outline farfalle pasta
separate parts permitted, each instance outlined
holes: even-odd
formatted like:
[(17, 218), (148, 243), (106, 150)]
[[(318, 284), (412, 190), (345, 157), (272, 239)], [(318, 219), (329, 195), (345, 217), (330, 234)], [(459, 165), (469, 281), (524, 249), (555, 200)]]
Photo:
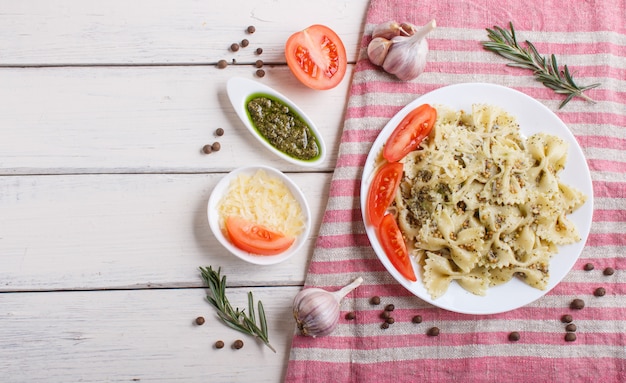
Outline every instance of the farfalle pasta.
[(500, 108), (492, 105), (473, 105), (471, 114), (437, 105), (438, 118), (434, 129), (418, 150), (409, 153), (404, 159), (404, 175), (392, 206), (392, 210), (405, 237), (409, 251), (422, 267), (424, 285), (434, 300), (443, 295), (453, 281), (474, 294), (485, 295), (489, 287), (505, 283), (516, 276), (534, 288), (545, 289), (549, 279), (549, 261), (557, 251), (557, 246), (581, 240), (577, 228), (567, 217), (587, 200), (584, 194), (560, 181), (559, 173), (566, 165), (568, 145), (559, 137), (543, 133), (524, 138), (514, 117)]

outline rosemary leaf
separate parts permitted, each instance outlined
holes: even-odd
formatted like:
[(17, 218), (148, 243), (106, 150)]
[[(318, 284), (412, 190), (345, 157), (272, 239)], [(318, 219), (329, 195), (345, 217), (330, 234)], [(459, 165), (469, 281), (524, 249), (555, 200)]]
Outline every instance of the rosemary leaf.
[(562, 81), (562, 77), (561, 77), (560, 73), (556, 59), (555, 55), (551, 55), (552, 73), (552, 74), (558, 78), (558, 80)]
[(257, 338), (260, 340), (273, 351), (277, 352), (269, 342), (267, 324), (264, 310), (261, 301), (258, 301), (258, 306), (260, 323), (260, 327), (257, 325), (252, 292), (248, 292), (248, 314), (238, 308), (233, 308), (226, 296), (226, 276), (221, 276), (221, 269), (215, 270), (210, 266), (205, 268), (200, 267), (201, 276), (205, 283), (209, 288), (209, 294), (207, 294), (207, 302), (216, 309), (218, 317), (229, 327), (243, 333)]
[(248, 292), (248, 312), (249, 316), (253, 322), (256, 322), (256, 318), (254, 308), (254, 303), (253, 296), (252, 292)]
[(509, 22), (510, 32), (496, 25), (493, 29), (486, 28), (487, 34), (490, 41), (481, 42), (484, 48), (497, 54), (511, 61), (507, 66), (515, 67), (532, 70), (535, 79), (558, 94), (568, 95), (560, 105), (559, 109), (566, 105), (572, 98), (579, 97), (594, 104), (596, 102), (583, 93), (601, 85), (597, 83), (585, 86), (580, 86), (575, 83), (567, 65), (564, 65), (562, 72), (557, 62), (556, 56), (552, 53), (549, 60), (542, 56), (531, 42), (527, 40), (525, 41), (527, 48), (521, 47), (518, 43), (513, 24)]
[(567, 82), (571, 85), (575, 85), (571, 75), (567, 66), (566, 64), (564, 67), (564, 76)]
[(267, 323), (264, 308), (261, 302), (259, 300), (258, 305), (259, 318), (261, 329), (261, 331), (266, 334), (268, 333)]
[(561, 107), (571, 100), (575, 95), (576, 94), (571, 94), (562, 102), (560, 107)]

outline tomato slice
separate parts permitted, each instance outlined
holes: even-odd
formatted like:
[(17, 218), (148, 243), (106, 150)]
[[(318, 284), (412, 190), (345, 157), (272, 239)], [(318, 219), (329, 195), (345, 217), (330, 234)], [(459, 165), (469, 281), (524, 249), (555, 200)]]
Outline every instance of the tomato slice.
[(417, 281), (416, 277), (407, 249), (403, 236), (395, 220), (394, 216), (390, 214), (386, 214), (382, 219), (382, 221), (378, 231), (379, 240), (385, 253), (395, 268), (406, 278), (412, 281)]
[(410, 152), (417, 148), (424, 138), (428, 136), (436, 121), (437, 115), (436, 109), (427, 104), (422, 104), (405, 116), (389, 137), (383, 150), (383, 157), (390, 162), (395, 162), (400, 160)]
[(347, 72), (347, 56), (343, 43), (337, 34), (327, 26), (321, 25), (313, 25), (290, 36), (286, 43), (285, 50), (286, 61), (290, 69), (297, 79), (310, 88), (320, 90), (332, 89), (339, 84)]
[(377, 228), (380, 224), (387, 209), (393, 200), (395, 194), (403, 174), (403, 164), (398, 162), (391, 162), (383, 165), (379, 168), (374, 177), (368, 192), (366, 208), (366, 214), (368, 221)]
[(287, 236), (281, 233), (271, 230), (266, 227), (236, 216), (230, 216), (226, 218), (225, 224), (228, 235), (232, 243), (240, 249), (254, 254), (263, 255), (276, 255), (288, 249), (296, 239), (291, 236)]

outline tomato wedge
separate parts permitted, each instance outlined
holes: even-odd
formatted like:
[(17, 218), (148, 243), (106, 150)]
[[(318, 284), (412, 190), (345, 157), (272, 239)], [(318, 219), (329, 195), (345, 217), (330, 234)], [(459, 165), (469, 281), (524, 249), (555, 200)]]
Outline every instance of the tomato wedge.
[(310, 88), (320, 90), (327, 90), (335, 87), (341, 82), (347, 71), (347, 56), (343, 43), (337, 34), (327, 26), (321, 25), (313, 25), (290, 36), (286, 43), (285, 50), (286, 61), (290, 69), (297, 79)]
[(427, 104), (422, 104), (405, 116), (389, 137), (383, 150), (383, 157), (390, 162), (397, 162), (409, 153), (417, 148), (424, 138), (428, 136), (436, 121), (437, 115), (436, 109)]
[(417, 281), (416, 276), (414, 271), (412, 265), (403, 236), (395, 220), (394, 216), (390, 214), (386, 214), (383, 218), (378, 231), (379, 240), (385, 253), (395, 268), (406, 278), (412, 281)]
[(288, 249), (294, 242), (295, 238), (271, 230), (266, 227), (236, 216), (230, 216), (226, 218), (225, 224), (228, 235), (232, 243), (240, 249), (254, 254), (263, 255), (276, 255)]
[(380, 224), (387, 209), (393, 200), (395, 194), (403, 174), (403, 164), (398, 162), (386, 163), (379, 168), (374, 176), (372, 183), (368, 192), (366, 208), (366, 214), (368, 221), (377, 228)]

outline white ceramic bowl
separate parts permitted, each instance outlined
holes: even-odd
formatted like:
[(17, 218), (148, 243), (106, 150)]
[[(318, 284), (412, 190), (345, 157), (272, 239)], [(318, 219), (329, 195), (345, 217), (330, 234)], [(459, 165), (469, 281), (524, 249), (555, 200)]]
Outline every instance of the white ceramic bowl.
[[(248, 130), (260, 143), (277, 156), (291, 163), (306, 167), (313, 167), (317, 166), (323, 162), (326, 156), (326, 147), (323, 138), (312, 120), (293, 102), (285, 96), (272, 88), (256, 81), (238, 77), (234, 77), (229, 80), (227, 84), (227, 92), (231, 103), (236, 113)], [(293, 111), (308, 125), (315, 136), (316, 136), (320, 153), (315, 159), (309, 160), (301, 160), (290, 156), (277, 149), (266, 140), (255, 128), (251, 122), (246, 106), (253, 95), (266, 95), (279, 100), (286, 105)]]
[(396, 280), (412, 293), (428, 303), (453, 312), (476, 315), (493, 314), (514, 310), (541, 298), (558, 284), (574, 266), (584, 247), (591, 227), (593, 211), (593, 191), (591, 175), (582, 150), (566, 124), (555, 114), (543, 104), (523, 93), (513, 89), (494, 84), (478, 83), (466, 83), (446, 86), (420, 96), (411, 102), (390, 119), (374, 142), (364, 166), (361, 184), (361, 208), (364, 215), (366, 208), (367, 196), (382, 147), (399, 122), (412, 110), (424, 103), (444, 105), (457, 110), (471, 111), (472, 104), (482, 103), (499, 106), (517, 118), (522, 136), (529, 137), (536, 133), (544, 132), (563, 138), (569, 144), (568, 157), (565, 167), (559, 174), (560, 180), (566, 184), (574, 187), (587, 195), (587, 202), (568, 217), (577, 227), (581, 237), (580, 241), (572, 244), (559, 246), (559, 251), (550, 259), (550, 274), (548, 286), (545, 290), (536, 289), (516, 278), (508, 282), (488, 289), (485, 296), (474, 295), (461, 287), (457, 282), (452, 283), (445, 295), (433, 300), (422, 282), (421, 266), (414, 262), (413, 266), (419, 279), (415, 282), (409, 281), (398, 272), (388, 259), (378, 239), (376, 230), (363, 215), (367, 235), (379, 259)]
[[(250, 263), (261, 265), (269, 265), (278, 263), (286, 260), (299, 252), (308, 238), (311, 227), (311, 215), (309, 206), (300, 188), (284, 174), (278, 170), (274, 168), (266, 166), (249, 166), (236, 169), (229, 173), (220, 180), (213, 190), (208, 201), (207, 212), (209, 225), (214, 235), (224, 248), (241, 259)], [(268, 176), (279, 178), (289, 189), (298, 203), (300, 204), (305, 223), (305, 227), (302, 233), (297, 236), (293, 244), (285, 251), (279, 254), (273, 255), (257, 255), (242, 250), (233, 245), (225, 235), (220, 227), (219, 221), (218, 204), (227, 191), (232, 181), (237, 177), (242, 174), (252, 175), (261, 169), (265, 171)], [(258, 201), (258, 203), (265, 203), (265, 201)]]

